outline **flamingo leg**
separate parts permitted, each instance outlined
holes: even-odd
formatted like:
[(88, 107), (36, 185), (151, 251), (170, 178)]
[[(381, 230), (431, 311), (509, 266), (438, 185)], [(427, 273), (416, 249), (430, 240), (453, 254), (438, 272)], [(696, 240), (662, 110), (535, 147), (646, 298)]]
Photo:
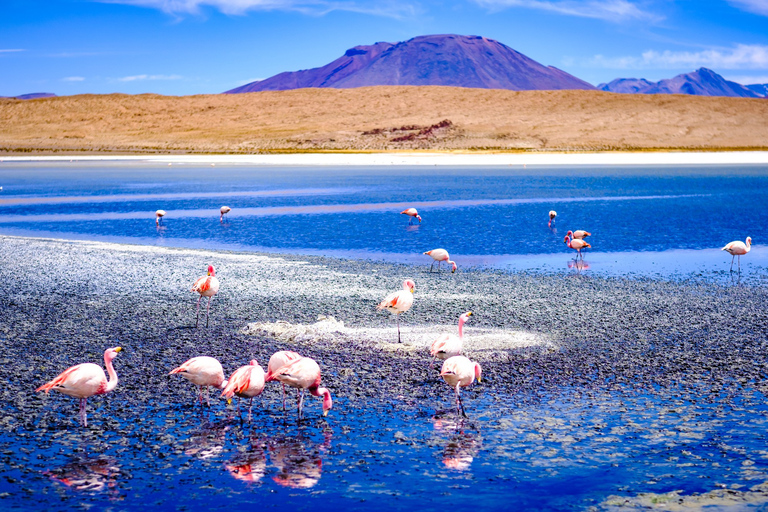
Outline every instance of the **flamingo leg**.
[(300, 420), (302, 418), (303, 400), (304, 393), (304, 389), (299, 390), (298, 403), (298, 416)]
[(199, 401), (202, 406), (203, 400), (203, 387), (201, 386), (199, 386)]
[(738, 271), (740, 274), (740, 255), (739, 255), (737, 260), (738, 264)]
[(281, 383), (282, 387), (283, 401), (283, 410), (285, 413), (286, 407), (286, 397), (285, 384), (283, 383)]
[(81, 422), (85, 428), (87, 426), (86, 401), (86, 399), (85, 398), (81, 398), (80, 401), (80, 406), (79, 413)]
[(732, 255), (732, 262), (730, 268), (731, 273), (732, 271), (732, 269), (733, 263), (735, 259), (735, 255)]
[(210, 392), (209, 389), (211, 389), (207, 386), (205, 387), (206, 395), (206, 402), (208, 406), (209, 407), (210, 407), (210, 403), (209, 396)]
[(253, 397), (251, 397), (249, 403), (249, 407), (248, 422), (251, 423), (252, 419), (252, 413)]
[(458, 383), (456, 387), (457, 410), (457, 414), (460, 414), (459, 413), (466, 418), (467, 416), (464, 409), (460, 394), (460, 386)]
[(433, 272), (433, 268), (435, 261), (433, 261), (430, 267), (430, 273), (432, 273)]
[(199, 314), (200, 302), (202, 298), (202, 296), (201, 294), (197, 302), (196, 320), (196, 324), (195, 327), (197, 328), (199, 324)]
[(396, 314), (397, 323), (398, 335), (398, 343), (401, 343), (400, 329), (399, 322), (399, 314)]
[(207, 306), (206, 313), (206, 327), (208, 327), (209, 321), (209, 310), (211, 301), (213, 297), (212, 295), (209, 299)]

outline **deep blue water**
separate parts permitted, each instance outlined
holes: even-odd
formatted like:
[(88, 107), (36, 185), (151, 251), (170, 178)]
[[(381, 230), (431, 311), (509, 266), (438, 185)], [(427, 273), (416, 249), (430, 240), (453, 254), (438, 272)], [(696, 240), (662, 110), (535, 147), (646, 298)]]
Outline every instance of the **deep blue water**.
[[(562, 243), (567, 230), (584, 229), (591, 232), (590, 268), (623, 273), (628, 265), (641, 268), (650, 262), (626, 259), (628, 254), (659, 253), (652, 262), (668, 261), (677, 270), (689, 271), (705, 263), (715, 269), (731, 261), (727, 254), (714, 252), (730, 241), (752, 237), (755, 249), (742, 263), (768, 264), (768, 255), (759, 247), (768, 237), (768, 169), (759, 166), (635, 167), (589, 169), (557, 167), (529, 169), (511, 168), (252, 168), (241, 166), (160, 166), (104, 163), (38, 164), (0, 163), (0, 233), (116, 241), (159, 245), (320, 254), (347, 257), (375, 257), (396, 261), (430, 263), (423, 252), (438, 247), (446, 248), (458, 265), (565, 268), (573, 252)], [(416, 206), (424, 219), (420, 225), (410, 227), (401, 210)], [(155, 226), (154, 213), (158, 208), (168, 211), (161, 227)], [(553, 230), (547, 227), (547, 214), (551, 208), (559, 212)], [(233, 209), (224, 223), (220, 222), (218, 211), (223, 204)], [(685, 257), (663, 251), (683, 250)], [(678, 268), (686, 260), (693, 261), (688, 267)]]

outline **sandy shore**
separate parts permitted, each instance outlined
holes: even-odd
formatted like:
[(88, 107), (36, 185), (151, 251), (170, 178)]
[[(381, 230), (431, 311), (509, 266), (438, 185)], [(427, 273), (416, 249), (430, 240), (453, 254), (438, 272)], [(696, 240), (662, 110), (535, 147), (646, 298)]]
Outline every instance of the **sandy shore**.
[(125, 162), (174, 165), (238, 165), (261, 166), (559, 166), (563, 165), (574, 166), (683, 165), (768, 165), (768, 151), (711, 152), (682, 151), (678, 152), (615, 152), (593, 153), (483, 153), (411, 152), (389, 153), (317, 153), (274, 155), (211, 155), (115, 156), (1, 156), (0, 162), (20, 163), (25, 162)]

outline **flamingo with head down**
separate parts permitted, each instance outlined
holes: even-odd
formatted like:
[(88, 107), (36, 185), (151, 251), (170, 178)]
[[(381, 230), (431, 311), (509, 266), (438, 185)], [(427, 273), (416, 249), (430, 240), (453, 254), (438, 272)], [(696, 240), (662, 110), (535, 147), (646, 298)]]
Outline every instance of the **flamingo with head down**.
[(449, 253), (445, 249), (439, 248), (422, 253), (425, 255), (428, 255), (434, 259), (430, 267), (430, 271), (431, 273), (435, 262), (439, 263), (438, 264), (438, 273), (440, 270), (440, 265), (442, 261), (446, 261), (448, 263), (452, 265), (452, 273), (455, 273), (457, 269), (456, 263), (450, 259)]
[(226, 216), (231, 210), (231, 208), (227, 206), (222, 206), (220, 209), (220, 222), (223, 222), (223, 218), (225, 214)]
[(162, 210), (157, 210), (155, 216), (156, 214), (156, 223), (158, 227), (161, 223), (161, 219), (166, 215), (166, 211)]
[(556, 218), (557, 214), (557, 212), (553, 210), (549, 211), (549, 216), (548, 227), (550, 227), (551, 228)]
[[(278, 351), (271, 356), (268, 363), (267, 373), (265, 377), (265, 383), (274, 380), (274, 376), (277, 372), (279, 370), (288, 364), (302, 358), (300, 354), (290, 351)], [(286, 407), (285, 402), (285, 384), (281, 383), (283, 394), (283, 411)]]
[(212, 386), (219, 389), (225, 389), (228, 383), (224, 378), (223, 368), (217, 359), (206, 356), (199, 356), (190, 359), (178, 367), (169, 372), (169, 375), (175, 374), (179, 374), (191, 382), (199, 387), (199, 398), (201, 405), (203, 398), (203, 388), (206, 388), (206, 401), (210, 407), (210, 402), (208, 398), (208, 387)]
[(298, 417), (302, 418), (304, 390), (308, 390), (314, 396), (323, 397), (323, 416), (327, 416), (328, 412), (332, 407), (332, 400), (330, 392), (327, 388), (320, 387), (321, 381), (321, 375), (320, 368), (316, 361), (308, 357), (303, 357), (282, 367), (274, 374), (268, 377), (267, 381), (272, 380), (277, 380), (284, 384), (299, 389), (298, 410)]
[(421, 223), (422, 219), (418, 212), (416, 208), (409, 208), (399, 213), (407, 215), (410, 217), (409, 221), (409, 225), (412, 224), (414, 218), (418, 219), (419, 223)]
[[(248, 420), (252, 419), (252, 408), (253, 398), (261, 394), (265, 385), (265, 374), (263, 369), (256, 360), (251, 360), (249, 365), (243, 366), (239, 368), (232, 374), (222, 392), (222, 395), (229, 400), (235, 395), (241, 398), (250, 398)], [(239, 401), (238, 403), (238, 415), (239, 413)]]
[(413, 296), (415, 285), (414, 281), (407, 279), (402, 282), (402, 290), (387, 295), (381, 303), (377, 306), (377, 310), (385, 309), (396, 315), (397, 320), (398, 338), (398, 343), (401, 342), (399, 319), (400, 315), (410, 309), (413, 303)]
[(458, 322), (458, 336), (446, 333), (442, 335), (432, 342), (430, 349), (430, 353), (433, 357), (432, 364), (434, 364), (435, 358), (445, 360), (451, 357), (456, 356), (461, 354), (463, 345), (463, 327), (466, 322), (473, 313), (469, 311), (460, 316)]
[(99, 365), (92, 363), (85, 363), (70, 367), (52, 380), (35, 390), (48, 392), (52, 389), (67, 395), (80, 399), (80, 421), (87, 428), (86, 402), (89, 397), (96, 395), (105, 394), (115, 389), (118, 383), (118, 378), (111, 361), (122, 351), (121, 347), (108, 348), (104, 353), (104, 359), (109, 377), (108, 381), (103, 370)]

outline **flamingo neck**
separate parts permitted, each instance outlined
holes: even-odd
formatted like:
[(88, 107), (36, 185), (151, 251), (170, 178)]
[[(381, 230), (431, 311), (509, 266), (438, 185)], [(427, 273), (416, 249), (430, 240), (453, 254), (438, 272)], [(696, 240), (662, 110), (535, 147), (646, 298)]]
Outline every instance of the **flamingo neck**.
[(314, 396), (323, 396), (323, 407), (324, 413), (332, 408), (332, 400), (330, 392), (327, 388), (315, 387), (310, 388), (310, 393)]
[(751, 247), (751, 239), (747, 239), (746, 242), (746, 248), (747, 252), (750, 251)]
[(118, 382), (118, 377), (112, 363), (112, 359), (105, 356), (105, 363), (107, 370), (109, 378), (104, 393), (110, 392), (117, 386)]
[(463, 338), (463, 327), (466, 321), (466, 317), (461, 316), (458, 322), (458, 335), (460, 339)]

